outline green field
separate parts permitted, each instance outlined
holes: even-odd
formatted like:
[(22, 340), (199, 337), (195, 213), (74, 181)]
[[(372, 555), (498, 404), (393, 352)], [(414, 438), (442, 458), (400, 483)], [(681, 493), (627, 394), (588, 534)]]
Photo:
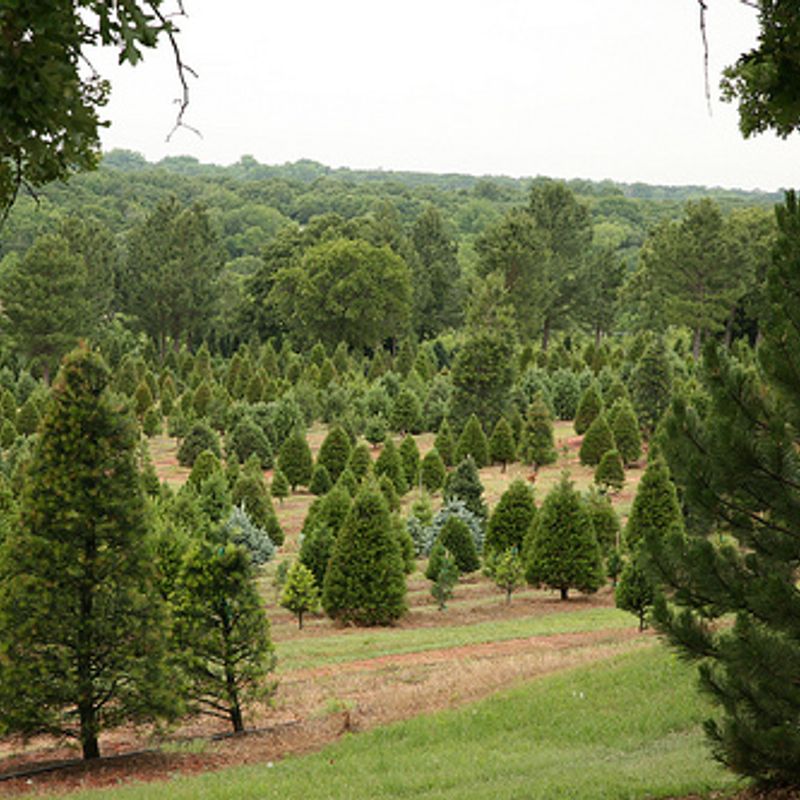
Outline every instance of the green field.
[(599, 664), (567, 671), (462, 708), (415, 719), (346, 738), (316, 754), (278, 762), (175, 779), (167, 783), (125, 786), (109, 791), (83, 792), (72, 797), (123, 800), (189, 800), (262, 800), (275, 797), (284, 800), (332, 800), (408, 798), (498, 800), (633, 798), (671, 797), (736, 787), (733, 779), (710, 759), (698, 724), (709, 711), (694, 689), (692, 671), (661, 647), (652, 647)]

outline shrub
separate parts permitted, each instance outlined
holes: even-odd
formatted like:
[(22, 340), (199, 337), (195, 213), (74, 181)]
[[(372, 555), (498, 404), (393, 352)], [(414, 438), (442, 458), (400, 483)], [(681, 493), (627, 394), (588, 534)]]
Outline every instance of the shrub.
[(284, 608), (297, 615), (299, 629), (303, 629), (303, 617), (305, 613), (314, 613), (320, 606), (320, 593), (313, 574), (301, 561), (295, 561), (288, 570), (282, 589), (280, 600), (280, 605)]

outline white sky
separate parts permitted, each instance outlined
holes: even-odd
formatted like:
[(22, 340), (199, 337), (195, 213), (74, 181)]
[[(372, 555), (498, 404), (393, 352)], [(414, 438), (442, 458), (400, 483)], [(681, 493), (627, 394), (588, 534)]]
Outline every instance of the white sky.
[(184, 0), (190, 17), (180, 23), (183, 57), (200, 75), (192, 84), (187, 121), (202, 131), (203, 139), (181, 129), (165, 144), (174, 119), (179, 88), (171, 53), (165, 42), (136, 67), (117, 67), (112, 53), (96, 54), (94, 63), (113, 85), (112, 101), (104, 112), (113, 125), (103, 136), (104, 149), (129, 148), (154, 161), (168, 155), (192, 155), (204, 162), (230, 164), (246, 153), (269, 165), (308, 157), (331, 166), (615, 180), (668, 184), (695, 184), (769, 190), (800, 185), (800, 137), (783, 141), (769, 133), (745, 142), (738, 133), (735, 108), (717, 101), (719, 72), (755, 41), (755, 13), (737, 0), (709, 0), (708, 21), (713, 114), (706, 105), (697, 0), (405, 0), (401, 3), (372, 0)]

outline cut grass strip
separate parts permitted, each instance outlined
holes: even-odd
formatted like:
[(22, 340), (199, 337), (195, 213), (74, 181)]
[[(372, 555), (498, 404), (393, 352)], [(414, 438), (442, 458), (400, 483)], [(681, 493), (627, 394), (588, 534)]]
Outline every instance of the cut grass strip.
[(278, 673), (355, 660), (497, 641), (555, 634), (626, 628), (632, 626), (632, 618), (630, 614), (611, 608), (595, 608), (582, 611), (558, 612), (542, 616), (487, 622), (449, 627), (402, 629), (382, 628), (360, 629), (332, 636), (297, 639), (275, 644), (278, 658)]
[(694, 672), (661, 647), (655, 647), (551, 676), (475, 704), (348, 737), (318, 753), (268, 765), (230, 769), (210, 774), (175, 779), (166, 784), (152, 784), (77, 794), (75, 798), (146, 800), (234, 800), (351, 800), (358, 797), (373, 800), (519, 800), (657, 798), (733, 788), (733, 778), (710, 759), (698, 725), (709, 711), (694, 689)]

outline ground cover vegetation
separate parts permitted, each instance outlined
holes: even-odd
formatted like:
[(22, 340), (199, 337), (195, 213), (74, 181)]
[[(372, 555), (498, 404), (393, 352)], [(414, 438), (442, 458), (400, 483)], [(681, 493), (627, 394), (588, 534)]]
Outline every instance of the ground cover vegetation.
[[(73, 735), (89, 760), (99, 754), (100, 732), (128, 722), (167, 722), (206, 712), (243, 729), (273, 692), (276, 648), (263, 603), (312, 641), (323, 623), (333, 628), (409, 625), (424, 603), (436, 610), (434, 629), (457, 613), (476, 587), (513, 616), (538, 592), (556, 592), (564, 606), (599, 595), (619, 579), (618, 604), (638, 627), (653, 624), (706, 663), (703, 682), (724, 708), (707, 727), (725, 764), (762, 781), (797, 782), (784, 763), (768, 763), (756, 753), (760, 735), (780, 737), (774, 715), (755, 721), (743, 698), (756, 690), (719, 652), (759, 646), (768, 662), (771, 644), (789, 647), (787, 621), (777, 632), (740, 616), (727, 640), (727, 616), (740, 610), (681, 562), (681, 549), (697, 546), (698, 571), (720, 556), (727, 568), (769, 574), (783, 609), (797, 567), (774, 528), (792, 518), (791, 491), (727, 512), (733, 478), (701, 461), (686, 442), (726, 441), (719, 460), (742, 473), (758, 456), (746, 450), (715, 380), (739, 385), (747, 401), (763, 403), (752, 416), (777, 430), (793, 430), (796, 393), (788, 371), (770, 365), (794, 363), (787, 297), (794, 297), (798, 227), (791, 196), (776, 219), (762, 197), (744, 193), (685, 194), (609, 184), (398, 176), (392, 181), (326, 169), (310, 162), (269, 169), (249, 160), (222, 170), (185, 159), (151, 166), (132, 153), (110, 153), (104, 168), (62, 187), (46, 187), (41, 210), (19, 199), (4, 227), (0, 253), (0, 730), (9, 735)], [(57, 412), (77, 414), (82, 404), (67, 389), (74, 371), (89, 371), (81, 384), (107, 416), (65, 444), (52, 445)], [(85, 471), (59, 469), (79, 441), (105, 453), (107, 431), (125, 431), (126, 475), (117, 475), (99, 456)], [(115, 618), (123, 634), (129, 615), (155, 642), (138, 663), (129, 641), (96, 645), (103, 602), (123, 608)], [(118, 539), (101, 503), (133, 517), (118, 559), (109, 556)], [(794, 450), (775, 444), (769, 464), (789, 483)], [(66, 539), (58, 514), (67, 515), (85, 539)], [(66, 602), (84, 615), (74, 622), (50, 605)], [(705, 621), (723, 619), (719, 642)], [(757, 540), (770, 531), (762, 566)], [(781, 699), (780, 718), (800, 704)], [(410, 648), (426, 649), (419, 634), (410, 635)], [(69, 585), (55, 590), (48, 569)], [(709, 610), (697, 598), (720, 594)]]

